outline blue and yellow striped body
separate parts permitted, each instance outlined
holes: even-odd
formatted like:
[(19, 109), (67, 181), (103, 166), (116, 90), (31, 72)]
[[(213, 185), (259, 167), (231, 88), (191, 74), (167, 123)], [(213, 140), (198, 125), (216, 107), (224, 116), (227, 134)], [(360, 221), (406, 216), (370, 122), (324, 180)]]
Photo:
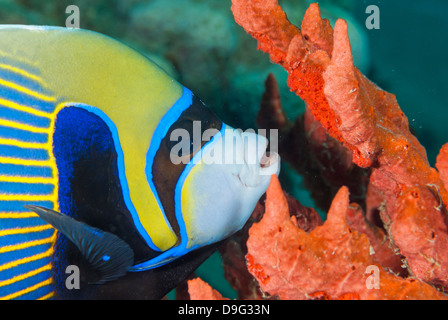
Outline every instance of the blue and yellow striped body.
[(57, 169), (52, 150), (52, 141), (50, 133), (54, 127), (56, 104), (56, 99), (39, 76), (39, 72), (28, 63), (3, 55), (0, 66), (0, 245), (0, 292), (9, 292), (0, 299), (20, 298), (24, 299), (37, 298), (44, 299), (52, 297), (51, 257), (57, 232), (34, 214), (23, 208), (23, 205), (31, 203), (58, 210), (58, 188)]
[[(153, 131), (162, 116), (182, 95), (182, 87), (141, 55), (111, 39), (92, 32), (48, 27), (21, 27), (7, 26), (0, 29), (0, 299), (22, 298), (27, 300), (52, 297), (51, 257), (57, 232), (36, 215), (23, 208), (24, 204), (34, 204), (58, 210), (58, 173), (52, 149), (52, 138), (57, 114), (63, 108), (74, 103), (101, 107), (113, 121), (123, 126), (117, 130), (130, 130), (144, 127), (147, 132)], [(160, 225), (154, 233), (168, 236), (151, 237), (162, 250), (171, 246), (176, 240), (154, 198), (150, 199), (145, 192), (134, 192), (138, 188), (144, 190), (149, 186), (143, 181), (130, 181), (130, 195), (137, 210), (147, 213), (140, 223), (146, 227), (155, 221)], [(130, 141), (121, 141), (124, 153), (134, 155), (127, 162), (126, 171), (143, 170), (137, 160), (146, 155), (150, 140), (142, 138), (137, 133), (128, 136)], [(135, 108), (136, 117), (123, 119), (122, 114), (129, 113), (131, 108)], [(148, 102), (159, 107), (150, 110), (145, 106)]]

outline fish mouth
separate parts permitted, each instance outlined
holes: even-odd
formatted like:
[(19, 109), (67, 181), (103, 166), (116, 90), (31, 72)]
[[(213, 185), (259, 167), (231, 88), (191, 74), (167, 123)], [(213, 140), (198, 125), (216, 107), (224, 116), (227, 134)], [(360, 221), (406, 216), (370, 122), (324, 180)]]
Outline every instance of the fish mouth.
[(265, 182), (270, 180), (270, 177), (274, 174), (278, 175), (280, 171), (280, 164), (281, 160), (279, 154), (275, 152), (267, 152), (265, 151), (258, 160), (256, 164), (251, 164), (245, 163), (237, 176), (240, 182), (246, 187), (258, 187), (265, 184)]
[(265, 175), (271, 175), (275, 173), (278, 174), (278, 172), (280, 161), (280, 157), (278, 153), (274, 152), (264, 152), (260, 160), (260, 174)]
[(231, 128), (225, 133), (224, 140), (223, 149), (226, 154), (225, 159), (233, 159), (227, 164), (232, 164), (231, 174), (237, 178), (239, 182), (245, 187), (259, 188), (264, 187), (269, 183), (270, 177), (274, 174), (278, 175), (280, 171), (280, 157), (278, 153), (272, 151), (268, 152), (269, 139), (252, 131), (243, 132), (238, 129)]

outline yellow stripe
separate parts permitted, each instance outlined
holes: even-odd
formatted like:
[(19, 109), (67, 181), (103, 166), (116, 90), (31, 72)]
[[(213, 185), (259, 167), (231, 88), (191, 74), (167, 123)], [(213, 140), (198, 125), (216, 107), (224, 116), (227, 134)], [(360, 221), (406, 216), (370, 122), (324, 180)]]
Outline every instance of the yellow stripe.
[(45, 271), (51, 270), (52, 266), (51, 263), (48, 263), (48, 264), (44, 266), (34, 270), (32, 270), (24, 274), (19, 275), (9, 279), (2, 281), (0, 281), (0, 287), (9, 285), (28, 278), (38, 274)]
[(32, 218), (37, 217), (39, 216), (35, 213), (33, 212), (0, 212), (0, 219), (17, 219)]
[[(56, 163), (56, 159), (53, 152), (53, 148), (52, 147), (48, 150), (50, 158), (51, 166), (50, 164), (52, 171), (53, 175), (57, 180), (54, 184), (54, 188), (53, 192), (55, 196), (55, 200), (53, 202), (54, 206), (53, 210), (58, 211), (59, 211), (59, 197), (58, 199), (59, 191), (59, 183), (58, 176), (59, 178), (58, 169)], [(49, 128), (50, 132), (49, 137), (49, 143), (51, 147), (53, 145), (53, 139), (55, 128), (55, 121), (56, 117), (54, 115), (51, 120), (50, 126)], [(53, 114), (56, 115), (61, 111), (66, 105), (62, 104), (57, 105), (55, 109)]]
[(6, 64), (2, 64), (4, 63), (0, 64), (0, 68), (12, 71), (28, 78), (33, 80), (37, 82), (45, 87), (45, 85), (42, 80), (41, 78), (36, 75), (22, 69)]
[[(10, 229), (0, 230), (0, 236), (5, 236), (19, 234), (24, 234), (29, 233), (38, 232), (50, 229), (52, 228), (52, 226), (48, 224), (44, 225), (31, 227), (21, 228)], [(0, 265), (0, 271), (2, 270)]]
[(35, 149), (42, 149), (46, 150), (50, 147), (49, 143), (43, 143), (25, 142), (17, 140), (0, 138), (0, 145), (7, 145), (14, 146), (22, 148)]
[(36, 290), (44, 286), (49, 285), (54, 281), (50, 278), (35, 285), (19, 291), (9, 295), (2, 297), (0, 297), (0, 300), (8, 300), (13, 299), (31, 292)]
[(58, 183), (56, 178), (48, 177), (34, 177), (14, 176), (0, 176), (0, 182), (15, 182), (20, 183), (41, 184), (54, 184)]
[(50, 167), (53, 165), (51, 161), (45, 160), (27, 160), (12, 158), (4, 157), (0, 157), (0, 163), (7, 164), (12, 164), (30, 166)]
[[(0, 50), (0, 55), (12, 60), (13, 63), (18, 62), (24, 66), (25, 67), (29, 66), (29, 67), (37, 70), (36, 62), (19, 56), (19, 55), (14, 54), (10, 54), (10, 52), (6, 52), (2, 50)], [(15, 68), (17, 67), (12, 67)], [(21, 70), (23, 69), (18, 69)]]
[(29, 125), (16, 122), (8, 120), (0, 119), (0, 125), (7, 127), (12, 127), (10, 128), (18, 129), (35, 133), (44, 133), (48, 134), (49, 133), (49, 129), (47, 128), (42, 128), (36, 127)]
[(57, 195), (55, 195), (52, 191), (52, 194), (42, 195), (38, 195), (18, 194), (0, 194), (0, 200), (9, 201), (56, 201), (57, 197)]
[[(50, 160), (46, 161), (17, 159), (5, 157), (0, 157), (0, 163), (12, 164), (29, 166), (50, 167), (52, 170), (54, 178), (38, 177), (4, 176), (0, 177), (0, 181), (12, 182), (35, 183), (52, 183), (55, 187), (53, 194), (46, 198), (54, 202), (53, 209), (58, 210), (58, 205), (57, 200), (58, 188), (57, 169), (55, 159), (51, 149), (52, 142), (50, 136), (48, 144), (37, 144), (19, 143), (13, 140), (1, 140), (2, 143), (10, 144), (25, 148), (45, 148), (49, 153)], [(54, 116), (56, 113), (37, 110), (33, 107), (24, 105), (0, 98), (0, 104), (6, 107), (31, 114), (36, 116), (43, 117), (50, 119), (52, 124), (47, 128), (41, 128), (26, 124), (4, 119), (0, 119), (0, 125), (30, 132), (51, 134), (54, 130), (55, 122)], [(50, 249), (43, 253), (13, 261), (0, 266), (0, 271), (8, 269), (23, 264), (48, 257), (52, 255), (54, 251), (54, 243), (58, 232), (54, 228), (53, 236), (49, 238), (29, 242), (4, 248), (0, 248), (0, 252), (3, 252), (54, 242)], [(44, 101), (55, 101), (55, 98), (29, 89), (8, 81), (0, 79), (0, 83), (21, 92), (35, 97)], [(54, 281), (50, 278), (25, 289), (0, 298), (1, 299), (13, 299), (34, 291), (40, 288), (50, 284)], [(48, 87), (42, 82), (41, 78), (27, 71), (5, 64), (0, 64), (0, 68), (9, 70), (35, 81), (39, 83), (44, 89)], [(10, 230), (1, 230), (0, 235), (28, 233), (33, 232), (37, 232), (53, 228), (49, 225), (40, 226)], [(19, 281), (30, 277), (44, 271), (51, 269), (51, 264), (47, 264), (46, 266), (15, 277), (0, 284), (0, 286)], [(0, 212), (0, 218), (16, 218), (37, 217), (36, 213), (28, 212)], [(52, 298), (55, 292), (51, 292), (39, 298), (41, 300)], [(45, 198), (31, 196), (27, 199), (43, 199)], [(20, 200), (26, 200), (26, 197), (20, 196)], [(13, 199), (16, 195), (12, 195), (8, 198)]]
[(35, 300), (47, 300), (51, 298), (56, 294), (53, 291), (49, 293)]
[(15, 90), (34, 97), (44, 101), (51, 102), (55, 101), (55, 98), (50, 96), (45, 95), (25, 87), (21, 86), (17, 84), (0, 78), (0, 84), (13, 89)]
[(2, 271), (30, 262), (34, 261), (51, 256), (52, 255), (54, 251), (53, 247), (52, 247), (45, 252), (31, 256), (23, 258), (0, 265), (0, 271)]
[(0, 253), (4, 253), (14, 251), (20, 250), (44, 244), (52, 243), (54, 240), (54, 236), (52, 236), (47, 238), (33, 241), (26, 242), (14, 245), (10, 245), (2, 247), (0, 247)]
[(32, 107), (21, 105), (17, 103), (4, 99), (0, 99), (0, 104), (7, 107), (20, 111), (21, 111), (42, 117), (51, 118), (51, 114), (36, 109)]
[(0, 126), (8, 127), (11, 128), (18, 129), (35, 133), (44, 133), (48, 134), (50, 131), (46, 128), (42, 128), (30, 126), (30, 125), (8, 120), (0, 119)]

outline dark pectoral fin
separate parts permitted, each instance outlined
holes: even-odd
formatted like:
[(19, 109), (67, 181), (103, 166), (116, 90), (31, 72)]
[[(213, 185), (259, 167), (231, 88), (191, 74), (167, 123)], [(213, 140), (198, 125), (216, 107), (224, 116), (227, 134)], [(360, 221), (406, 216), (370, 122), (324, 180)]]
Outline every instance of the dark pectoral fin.
[(126, 274), (127, 270), (134, 264), (134, 254), (129, 245), (118, 237), (112, 234), (90, 226), (58, 212), (43, 207), (32, 205), (26, 205), (24, 207), (38, 214), (41, 219), (50, 224), (73, 242), (93, 268), (101, 274), (101, 279), (98, 283), (102, 283), (114, 280)]

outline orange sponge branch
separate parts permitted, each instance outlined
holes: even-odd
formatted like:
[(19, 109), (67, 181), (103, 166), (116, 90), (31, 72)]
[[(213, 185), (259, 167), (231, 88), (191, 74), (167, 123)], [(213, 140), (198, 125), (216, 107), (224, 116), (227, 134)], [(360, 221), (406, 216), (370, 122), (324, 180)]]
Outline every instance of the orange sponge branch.
[[(232, 9), (236, 22), (258, 41), (258, 48), (269, 54), (272, 61), (282, 66), (288, 73), (288, 87), (305, 101), (307, 108), (328, 133), (351, 152), (353, 162), (360, 167), (371, 168), (371, 172), (366, 201), (366, 216), (370, 219), (373, 212), (379, 212), (390, 240), (398, 246), (402, 255), (406, 258), (410, 273), (425, 281), (444, 288), (448, 288), (448, 257), (445, 253), (448, 234), (446, 226), (448, 197), (446, 186), (446, 146), (438, 161), (438, 167), (442, 174), (430, 166), (424, 148), (409, 130), (408, 120), (400, 108), (394, 95), (384, 91), (366, 77), (354, 66), (346, 22), (342, 19), (336, 22), (333, 30), (328, 21), (321, 18), (318, 4), (311, 4), (304, 17), (300, 29), (290, 23), (276, 0), (232, 0)], [(416, 250), (425, 253), (415, 255)]]

